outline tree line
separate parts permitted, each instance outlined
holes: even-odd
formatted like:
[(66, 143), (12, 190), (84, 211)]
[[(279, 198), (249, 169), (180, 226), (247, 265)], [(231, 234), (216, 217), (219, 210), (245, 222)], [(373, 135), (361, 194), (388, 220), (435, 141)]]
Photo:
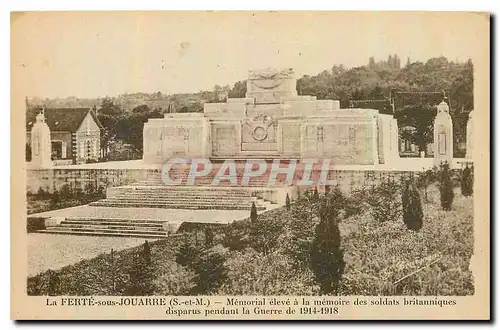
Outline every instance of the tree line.
[[(368, 64), (348, 69), (341, 65), (334, 65), (331, 69), (325, 70), (314, 76), (304, 75), (297, 80), (297, 90), (299, 95), (311, 95), (321, 99), (339, 100), (342, 108), (348, 108), (353, 106), (352, 100), (381, 100), (394, 101), (396, 117), (400, 128), (408, 126), (414, 128), (403, 132), (403, 138), (408, 139), (422, 150), (432, 141), (433, 120), (436, 113), (436, 105), (444, 98), (439, 94), (419, 94), (423, 92), (442, 92), (450, 106), (454, 126), (455, 152), (465, 140), (466, 125), (469, 112), (473, 109), (473, 65), (471, 60), (464, 62), (453, 62), (444, 57), (432, 58), (425, 62), (411, 62), (409, 58), (405, 66), (401, 68), (399, 56), (393, 55), (386, 61), (377, 61), (370, 57)], [(152, 94), (150, 98), (168, 98), (168, 106), (160, 107), (150, 105), (145, 101), (129, 110), (121, 105), (118, 99), (104, 98), (99, 105), (94, 108), (105, 129), (103, 140), (106, 145), (128, 144), (135, 152), (139, 159), (142, 155), (142, 132), (144, 123), (151, 118), (161, 118), (166, 112), (202, 112), (204, 102), (223, 102), (227, 98), (240, 98), (246, 95), (246, 80), (234, 82), (233, 87), (215, 85), (213, 91), (200, 91), (199, 93), (179, 94), (168, 96), (156, 93)], [(379, 109), (382, 113), (392, 113), (392, 107), (385, 106)], [(403, 91), (407, 94), (397, 94)], [(368, 107), (375, 106), (368, 103)]]

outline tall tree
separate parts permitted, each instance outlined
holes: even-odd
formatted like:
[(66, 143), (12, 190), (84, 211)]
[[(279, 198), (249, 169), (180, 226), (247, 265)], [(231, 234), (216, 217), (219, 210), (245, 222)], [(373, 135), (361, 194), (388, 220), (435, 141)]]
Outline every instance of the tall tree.
[(410, 127), (414, 129), (407, 131), (405, 138), (407, 138), (413, 143), (417, 145), (420, 151), (425, 151), (427, 144), (433, 142), (433, 125), (437, 110), (434, 106), (427, 104), (412, 104), (404, 107), (403, 109), (396, 113), (396, 119), (397, 117), (399, 127)]
[(339, 287), (339, 282), (345, 269), (344, 252), (341, 246), (341, 239), (340, 230), (338, 225), (339, 207), (339, 201), (335, 196), (337, 195), (333, 195), (324, 197), (319, 209), (320, 221), (315, 230), (315, 234), (312, 245), (311, 256), (311, 267), (315, 275), (316, 280), (320, 285), (322, 294), (336, 294)]
[(403, 215), (403, 220), (406, 225), (408, 229), (419, 231), (423, 224), (423, 213), (420, 196), (418, 190), (415, 186), (412, 181), (409, 181), (402, 195)]

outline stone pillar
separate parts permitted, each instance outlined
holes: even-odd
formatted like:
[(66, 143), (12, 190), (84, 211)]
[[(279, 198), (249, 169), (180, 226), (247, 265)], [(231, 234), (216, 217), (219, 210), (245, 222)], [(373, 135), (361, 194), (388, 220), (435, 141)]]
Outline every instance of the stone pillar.
[(32, 157), (30, 165), (33, 168), (41, 169), (42, 168), (52, 168), (51, 151), (51, 143), (50, 130), (45, 120), (44, 114), (41, 113), (36, 116), (36, 121), (32, 128), (31, 133)]
[(469, 112), (469, 117), (466, 128), (466, 159), (472, 160), (473, 158), (473, 141), (474, 117), (474, 111)]
[(391, 120), (390, 129), (390, 144), (391, 156), (392, 160), (397, 160), (400, 158), (399, 155), (399, 132), (397, 120), (396, 118), (392, 118)]
[(61, 157), (62, 159), (66, 159), (67, 157), (67, 143), (63, 141), (62, 144), (62, 148)]
[(434, 121), (434, 165), (438, 166), (446, 161), (451, 167), (453, 158), (453, 128), (452, 121), (451, 117), (449, 113), (449, 108), (448, 104), (443, 100), (437, 107), (437, 115)]

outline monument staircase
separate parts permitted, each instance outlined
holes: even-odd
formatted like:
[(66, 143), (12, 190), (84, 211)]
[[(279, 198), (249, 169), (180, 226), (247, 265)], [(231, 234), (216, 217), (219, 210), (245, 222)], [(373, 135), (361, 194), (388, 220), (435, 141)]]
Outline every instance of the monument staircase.
[(214, 182), (219, 166), (215, 166), (209, 174), (195, 178), (194, 182), (187, 183), (189, 172), (189, 167), (174, 167), (169, 172), (169, 178), (176, 184), (165, 184), (160, 173), (126, 186), (109, 188), (107, 192), (107, 198), (89, 204), (93, 206), (122, 207), (141, 207), (202, 210), (206, 209), (229, 210), (250, 210), (252, 203), (256, 204), (257, 210), (264, 211), (274, 201), (270, 197), (273, 191), (286, 186), (279, 176), (272, 188), (268, 186), (268, 179), (269, 173), (265, 173), (261, 176), (251, 177), (247, 185), (241, 185), (244, 167), (239, 165), (236, 169), (236, 177), (230, 177), (234, 180), (223, 179), (218, 182)]
[[(157, 173), (143, 180), (128, 185), (108, 188), (106, 198), (89, 204), (93, 207), (140, 208), (184, 209), (191, 210), (244, 210), (249, 212), (253, 203), (255, 203), (257, 210), (261, 212), (281, 204), (278, 200), (277, 194), (281, 188), (287, 187), (279, 177), (275, 186), (268, 188), (268, 172), (261, 177), (252, 177), (247, 186), (241, 186), (241, 180), (243, 173), (243, 168), (237, 167), (236, 178), (237, 185), (228, 180), (221, 180), (220, 184), (212, 185), (216, 173), (217, 167), (207, 176), (197, 178), (192, 185), (181, 184), (186, 181), (189, 172), (189, 168), (174, 168), (168, 176), (173, 180), (181, 180), (177, 185), (167, 185), (162, 181), (161, 173)], [(67, 217), (59, 219), (53, 218), (46, 220), (45, 229), (36, 231), (42, 233), (75, 235), (150, 238), (165, 238), (176, 234), (177, 230), (182, 224), (160, 219), (137, 219), (133, 217), (127, 218), (106, 218), (99, 216), (98, 209), (93, 216), (81, 217)], [(132, 211), (133, 216), (141, 211)]]
[(164, 238), (179, 234), (173, 234), (169, 229), (165, 227), (165, 221), (148, 219), (105, 218), (83, 217), (68, 217), (63, 220), (47, 224), (45, 229), (36, 231), (39, 233), (58, 234), (72, 235), (95, 236), (130, 237), (143, 238)]
[(253, 201), (255, 202), (257, 209), (261, 211), (266, 209), (266, 201), (253, 194), (252, 190), (226, 187), (209, 187), (155, 185), (147, 183), (142, 183), (129, 186), (110, 188), (111, 194), (105, 199), (94, 202), (89, 205), (94, 206), (119, 207), (132, 207), (141, 208), (145, 207), (154, 208), (182, 209), (203, 210), (211, 209), (224, 210), (250, 210)]

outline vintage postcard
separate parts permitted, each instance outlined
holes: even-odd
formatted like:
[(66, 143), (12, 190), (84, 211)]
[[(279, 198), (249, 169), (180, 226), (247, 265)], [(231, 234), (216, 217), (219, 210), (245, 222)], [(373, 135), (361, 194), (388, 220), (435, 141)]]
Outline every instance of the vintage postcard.
[(473, 12), (16, 12), (11, 14), (12, 158), (11, 319), (236, 320), (289, 319), (490, 320), (490, 93), (490, 14)]

